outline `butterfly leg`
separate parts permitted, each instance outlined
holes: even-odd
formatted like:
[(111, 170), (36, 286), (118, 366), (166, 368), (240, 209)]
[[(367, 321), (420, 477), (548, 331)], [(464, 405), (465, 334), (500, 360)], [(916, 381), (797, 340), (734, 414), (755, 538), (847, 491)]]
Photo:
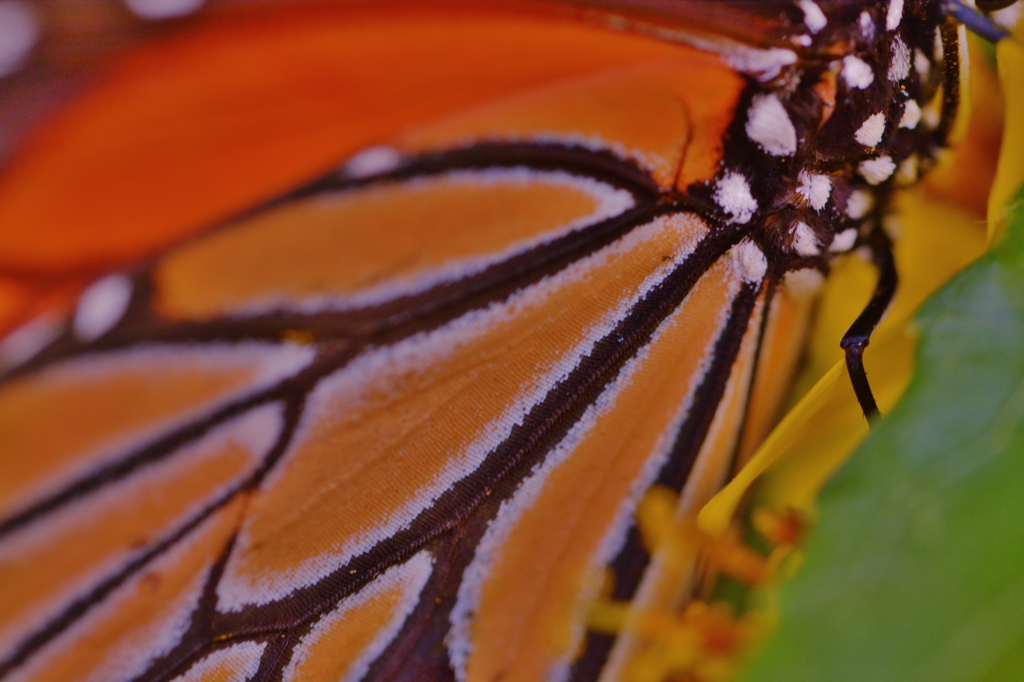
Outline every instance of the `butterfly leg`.
[(880, 228), (876, 227), (870, 235), (868, 244), (871, 249), (874, 262), (879, 272), (879, 279), (871, 300), (843, 337), (840, 345), (844, 349), (848, 372), (856, 395), (865, 417), (870, 421), (880, 414), (872, 393), (863, 362), (863, 353), (869, 342), (871, 336), (892, 300), (895, 293), (898, 281), (890, 240)]

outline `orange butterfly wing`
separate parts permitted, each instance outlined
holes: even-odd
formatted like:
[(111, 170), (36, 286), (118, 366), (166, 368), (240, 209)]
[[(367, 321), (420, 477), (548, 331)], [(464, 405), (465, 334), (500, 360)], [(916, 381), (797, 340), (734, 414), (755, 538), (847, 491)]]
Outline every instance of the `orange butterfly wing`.
[[(326, 9), (217, 21), (131, 57), (47, 128), (0, 181), (0, 272), (9, 272), (9, 320), (26, 318), (30, 287), (77, 292), (85, 279), (112, 269), (122, 272), (87, 290), (59, 338), (0, 384), (0, 560), (0, 671), (19, 679), (153, 679), (283, 675), (283, 679), (405, 679), (530, 680), (569, 671), (585, 637), (583, 614), (605, 565), (621, 561), (638, 495), (656, 480), (684, 490), (682, 514), (697, 510), (727, 477), (742, 435), (741, 457), (761, 439), (795, 359), (808, 305), (775, 287), (777, 275), (758, 268), (750, 245), (710, 229), (707, 212), (684, 192), (720, 171), (722, 141), (747, 82), (714, 55), (572, 20), (488, 11), (382, 13)], [(615, 566), (647, 604), (681, 600), (681, 575), (656, 557), (648, 566)], [(620, 666), (630, 644), (622, 641), (608, 659)]]

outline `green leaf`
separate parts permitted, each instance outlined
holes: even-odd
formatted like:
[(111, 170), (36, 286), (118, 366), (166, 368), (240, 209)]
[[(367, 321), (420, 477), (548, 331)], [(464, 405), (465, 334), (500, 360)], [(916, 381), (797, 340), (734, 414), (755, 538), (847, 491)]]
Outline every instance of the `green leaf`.
[(807, 548), (807, 562), (782, 590), (780, 627), (747, 673), (745, 682), (996, 682), (1024, 680), (1024, 194), (1020, 192), (1004, 238), (994, 250), (952, 280), (927, 302), (915, 320), (921, 332), (917, 369), (906, 394), (823, 491), (819, 501), (820, 521)]

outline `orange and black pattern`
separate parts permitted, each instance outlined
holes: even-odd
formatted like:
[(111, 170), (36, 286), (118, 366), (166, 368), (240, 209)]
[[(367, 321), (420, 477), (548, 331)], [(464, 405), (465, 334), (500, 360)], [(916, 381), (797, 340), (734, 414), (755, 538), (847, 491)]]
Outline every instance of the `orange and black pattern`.
[[(0, 183), (0, 220), (41, 226), (0, 247), (0, 272), (13, 283), (53, 282), (54, 304), (3, 341), (0, 419), (0, 680), (465, 680), (610, 679), (628, 655), (628, 643), (585, 632), (585, 611), (611, 572), (615, 598), (683, 603), (689, 586), (671, 583), (643, 548), (631, 518), (643, 493), (657, 483), (681, 492), (680, 515), (699, 510), (766, 434), (796, 362), (813, 295), (834, 254), (885, 241), (877, 222), (889, 190), (927, 166), (955, 115), (955, 35), (940, 32), (936, 2), (756, 4), (725, 14), (700, 1), (673, 10), (602, 8), (601, 22), (569, 12), (410, 9), (386, 19), (366, 9), (299, 12), (209, 29), (141, 56), (70, 115)], [(68, 198), (46, 201), (69, 174), (86, 172), (101, 135), (131, 108), (154, 126), (130, 131)], [(132, 163), (149, 154), (157, 170), (134, 174)], [(298, 183), (341, 157), (345, 161), (313, 182)], [(194, 124), (188, 106), (212, 115)]]

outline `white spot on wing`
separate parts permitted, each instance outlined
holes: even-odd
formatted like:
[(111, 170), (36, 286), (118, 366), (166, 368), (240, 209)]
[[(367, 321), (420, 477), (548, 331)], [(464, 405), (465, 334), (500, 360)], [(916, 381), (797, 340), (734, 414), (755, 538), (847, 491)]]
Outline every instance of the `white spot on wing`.
[(921, 119), (922, 112), (919, 106), (915, 100), (909, 99), (905, 104), (904, 111), (899, 123), (899, 128), (915, 129)]
[(858, 220), (864, 217), (874, 207), (874, 201), (873, 197), (869, 192), (862, 190), (854, 190), (847, 200), (846, 215), (854, 220)]
[(21, 67), (38, 40), (39, 34), (38, 23), (34, 14), (27, 4), (16, 0), (6, 0), (0, 3), (0, 78), (12, 73)]
[(167, 19), (186, 15), (195, 11), (203, 4), (205, 0), (125, 0), (125, 5), (138, 16), (146, 19), (155, 20)]
[[(727, 64), (736, 70), (755, 75), (762, 83), (775, 78), (784, 67), (794, 64), (798, 59), (797, 54), (791, 50), (780, 48), (758, 49), (739, 42), (723, 38), (706, 38), (692, 31), (653, 26), (644, 26), (643, 32), (649, 31), (650, 35), (661, 40), (686, 44), (701, 50), (720, 55)], [(620, 31), (630, 26), (628, 20), (619, 24)]]
[(835, 235), (829, 249), (831, 252), (838, 253), (849, 251), (855, 243), (857, 238), (857, 230), (854, 228), (850, 228)]
[(859, 17), (858, 23), (861, 30), (862, 35), (869, 40), (874, 38), (875, 32), (875, 25), (870, 13), (866, 11), (862, 11)]
[(849, 55), (843, 58), (842, 76), (847, 85), (852, 88), (859, 89), (867, 88), (874, 81), (874, 74), (870, 66), (865, 62), (859, 58), (853, 55)]
[(796, 131), (783, 105), (775, 94), (759, 94), (753, 98), (745, 128), (746, 134), (766, 152), (774, 156), (791, 156), (796, 152), (797, 146)]
[(737, 71), (757, 75), (760, 82), (769, 81), (777, 76), (785, 68), (797, 62), (797, 53), (793, 51), (775, 47), (764, 50), (747, 47), (743, 45), (723, 52), (723, 56), (727, 64)]
[(886, 17), (886, 28), (889, 32), (895, 30), (901, 22), (903, 14), (904, 0), (890, 0)]
[(793, 248), (800, 255), (808, 257), (819, 255), (820, 253), (817, 236), (811, 227), (803, 222), (797, 222), (793, 227)]
[(35, 356), (60, 335), (63, 329), (62, 321), (57, 315), (50, 313), (44, 313), (13, 331), (0, 341), (0, 371), (21, 364)]
[(392, 147), (381, 145), (366, 148), (349, 158), (341, 168), (342, 175), (349, 178), (359, 179), (389, 172), (400, 166), (403, 158), (400, 152)]
[(859, 164), (858, 169), (859, 174), (871, 185), (877, 185), (885, 181), (892, 175), (896, 168), (896, 163), (887, 155), (876, 158), (863, 161)]
[(898, 82), (907, 78), (910, 72), (910, 49), (900, 37), (896, 36), (893, 41), (892, 46), (892, 57), (888, 74), (888, 79), (893, 82)]
[(827, 19), (818, 5), (812, 0), (797, 0), (797, 4), (804, 15), (804, 22), (808, 29), (812, 34), (816, 34), (827, 25)]
[(715, 200), (725, 213), (733, 217), (729, 222), (743, 224), (749, 222), (758, 207), (756, 200), (752, 196), (748, 180), (741, 174), (730, 171), (721, 177), (717, 182), (714, 196)]
[(72, 326), (76, 337), (83, 342), (89, 342), (98, 338), (114, 327), (120, 320), (126, 311), (131, 298), (133, 287), (131, 279), (125, 275), (115, 274), (103, 278), (90, 285), (81, 295), (75, 313)]
[(874, 147), (879, 144), (884, 134), (886, 122), (883, 112), (877, 112), (866, 119), (857, 131), (854, 136), (857, 142), (867, 147)]
[(756, 282), (762, 280), (767, 270), (767, 260), (760, 248), (751, 239), (744, 239), (735, 246), (730, 253), (730, 263), (735, 273), (746, 282)]
[(828, 176), (810, 173), (806, 171), (801, 171), (798, 177), (799, 185), (796, 190), (807, 202), (813, 208), (819, 212), (826, 204), (829, 198), (831, 191), (831, 181)]

